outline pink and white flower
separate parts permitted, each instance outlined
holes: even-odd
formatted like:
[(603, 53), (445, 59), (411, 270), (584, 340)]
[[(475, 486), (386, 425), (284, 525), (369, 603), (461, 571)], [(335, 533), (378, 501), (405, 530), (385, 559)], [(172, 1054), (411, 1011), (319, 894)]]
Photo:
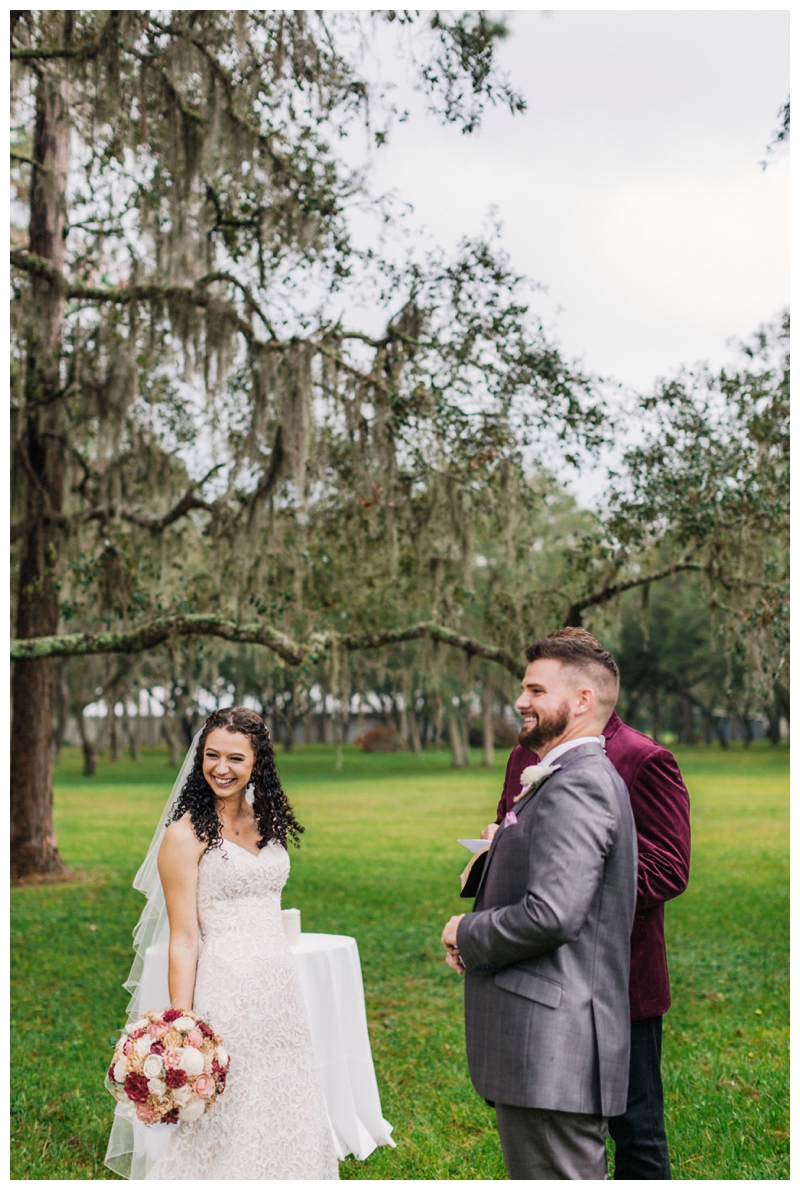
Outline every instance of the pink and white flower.
[(179, 1119), (186, 1122), (192, 1122), (200, 1118), (204, 1113), (206, 1109), (205, 1103), (201, 1100), (196, 1098), (179, 1109)]
[(215, 1080), (211, 1075), (204, 1072), (197, 1075), (192, 1085), (192, 1090), (194, 1094), (204, 1098), (209, 1098), (215, 1094)]
[(188, 1076), (199, 1075), (204, 1069), (204, 1062), (203, 1055), (199, 1053), (197, 1049), (189, 1046), (181, 1052), (180, 1069), (184, 1070)]
[(163, 1063), (161, 1057), (150, 1053), (145, 1059), (143, 1065), (142, 1072), (148, 1079), (158, 1078), (161, 1074), (163, 1070)]

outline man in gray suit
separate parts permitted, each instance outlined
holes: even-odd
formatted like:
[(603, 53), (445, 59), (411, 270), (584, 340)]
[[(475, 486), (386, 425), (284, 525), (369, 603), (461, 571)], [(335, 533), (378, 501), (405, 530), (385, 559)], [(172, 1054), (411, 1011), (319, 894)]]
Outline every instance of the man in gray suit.
[(618, 669), (610, 654), (587, 648), (581, 640), (545, 638), (527, 648), (528, 665), (516, 709), (523, 715), (526, 743), (542, 757), (540, 772), (526, 770), (520, 796), (493, 839), (471, 914), (451, 917), (442, 935), (450, 967), (466, 973), (465, 1016), (468, 1064), (474, 1087), (495, 1109), (507, 1172), (512, 1179), (606, 1179), (607, 1118), (625, 1112), (629, 1064), (629, 943), (636, 897), (636, 834), (626, 786), (604, 754), (601, 732), (615, 705), (619, 687)]

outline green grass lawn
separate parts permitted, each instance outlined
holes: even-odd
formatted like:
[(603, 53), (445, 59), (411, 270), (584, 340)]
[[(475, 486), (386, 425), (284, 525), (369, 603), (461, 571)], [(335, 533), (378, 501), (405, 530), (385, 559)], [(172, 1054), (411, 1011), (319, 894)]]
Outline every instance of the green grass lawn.
[[(444, 966), (439, 937), (444, 920), (468, 906), (455, 895), (466, 854), (455, 839), (475, 835), (494, 814), (503, 768), (479, 769), (453, 772), (446, 753), (366, 755), (349, 748), (337, 773), (333, 749), (312, 746), (278, 758), (282, 779), (307, 830), (284, 895), (284, 905), (301, 908), (304, 930), (355, 935), (362, 961), (373, 1053), (385, 1117), (393, 1124), (397, 1149), (380, 1148), (363, 1164), (350, 1157), (341, 1166), (342, 1177), (359, 1179), (505, 1178), (492, 1112), (470, 1088), (464, 1053), (461, 980)], [(664, 1072), (674, 1177), (697, 1179), (788, 1179), (788, 749), (755, 744), (750, 750), (697, 747), (675, 749), (692, 796), (694, 843), (692, 878), (688, 893), (667, 908), (667, 934), (674, 999), (664, 1029)], [(131, 935), (143, 899), (129, 887), (174, 777), (161, 748), (147, 751), (137, 763), (100, 761), (94, 778), (81, 777), (78, 750), (65, 749), (56, 777), (55, 805), (59, 843), (66, 862), (83, 877), (78, 882), (13, 889), (12, 1169), (15, 1179), (115, 1178), (101, 1163), (114, 1104), (101, 1083), (111, 1047), (124, 1018)]]

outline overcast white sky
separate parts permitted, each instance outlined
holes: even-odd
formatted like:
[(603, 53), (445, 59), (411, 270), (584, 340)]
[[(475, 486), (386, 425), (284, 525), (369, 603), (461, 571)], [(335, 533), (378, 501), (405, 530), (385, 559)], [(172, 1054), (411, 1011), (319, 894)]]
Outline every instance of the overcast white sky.
[(703, 359), (716, 366), (731, 358), (730, 337), (746, 337), (788, 302), (788, 158), (777, 155), (766, 171), (759, 168), (789, 90), (788, 11), (563, 11), (508, 11), (510, 32), (499, 59), (529, 103), (526, 114), (512, 117), (506, 110), (488, 109), (481, 131), (469, 137), (422, 114), (420, 101), (401, 80), (400, 97), (412, 107), (412, 120), (393, 126), (388, 147), (373, 155), (372, 191), (393, 191), (413, 205), (412, 224), (426, 226), (440, 244), (453, 247), (462, 235), (476, 233), (493, 205), (504, 223), (504, 242), (516, 269), (549, 287), (539, 306), (549, 322), (559, 308), (555, 332), (566, 355), (582, 358), (587, 369), (646, 390), (656, 378)]

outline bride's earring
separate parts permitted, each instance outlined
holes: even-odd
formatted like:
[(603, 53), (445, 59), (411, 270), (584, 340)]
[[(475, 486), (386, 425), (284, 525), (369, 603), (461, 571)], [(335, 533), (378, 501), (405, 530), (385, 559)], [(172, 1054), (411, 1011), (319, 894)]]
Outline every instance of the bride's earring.
[(245, 799), (249, 805), (253, 805), (255, 796), (253, 786), (251, 782), (246, 788), (245, 793)]

